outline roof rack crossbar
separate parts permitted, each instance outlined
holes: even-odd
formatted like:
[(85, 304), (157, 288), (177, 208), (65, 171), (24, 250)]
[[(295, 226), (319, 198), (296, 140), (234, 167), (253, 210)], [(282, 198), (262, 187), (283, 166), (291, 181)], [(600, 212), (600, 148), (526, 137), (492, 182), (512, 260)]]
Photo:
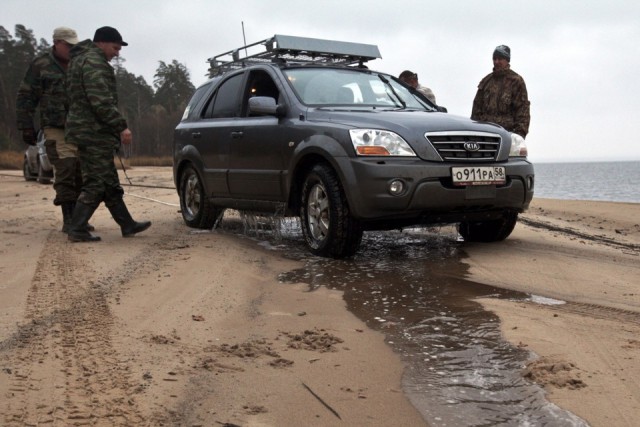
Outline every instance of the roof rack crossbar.
[[(374, 45), (280, 35), (275, 34), (272, 38), (267, 39), (225, 52), (208, 59), (210, 65), (209, 76), (213, 77), (228, 71), (242, 68), (250, 64), (280, 61), (296, 63), (315, 63), (349, 65), (357, 64), (361, 66), (367, 61), (381, 58), (378, 47)], [(260, 46), (265, 46), (262, 50), (252, 53)]]

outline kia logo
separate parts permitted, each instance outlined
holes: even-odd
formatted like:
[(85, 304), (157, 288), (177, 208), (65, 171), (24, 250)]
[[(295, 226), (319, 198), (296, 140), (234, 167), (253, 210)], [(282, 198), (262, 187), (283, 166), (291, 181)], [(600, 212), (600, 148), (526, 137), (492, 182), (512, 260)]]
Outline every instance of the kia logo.
[(464, 149), (469, 152), (474, 152), (479, 150), (480, 149), (480, 145), (476, 142), (465, 142), (464, 145)]

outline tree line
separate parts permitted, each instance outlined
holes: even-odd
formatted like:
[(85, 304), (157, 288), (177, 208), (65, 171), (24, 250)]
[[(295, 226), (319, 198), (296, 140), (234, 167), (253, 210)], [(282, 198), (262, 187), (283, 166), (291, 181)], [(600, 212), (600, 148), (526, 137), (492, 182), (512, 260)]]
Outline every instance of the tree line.
[[(116, 73), (119, 107), (121, 112), (125, 117), (132, 132), (134, 143), (128, 149), (127, 156), (138, 156), (161, 157), (172, 155), (172, 145), (173, 131), (180, 119), (184, 109), (195, 89), (191, 81), (189, 72), (183, 64), (174, 59), (169, 64), (161, 60), (154, 76), (153, 87), (148, 84), (142, 76), (136, 76), (126, 70), (123, 58), (117, 57), (112, 63)], [(13, 34), (0, 25), (0, 150), (21, 151), (26, 147), (16, 125), (16, 98), (20, 84), (31, 61), (38, 55), (51, 49), (50, 43), (41, 37), (38, 41), (31, 30), (18, 23)]]

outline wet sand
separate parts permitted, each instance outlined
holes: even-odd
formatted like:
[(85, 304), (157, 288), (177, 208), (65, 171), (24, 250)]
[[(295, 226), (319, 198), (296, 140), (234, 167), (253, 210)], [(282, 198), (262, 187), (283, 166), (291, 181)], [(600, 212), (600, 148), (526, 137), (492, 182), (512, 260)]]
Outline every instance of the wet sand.
[[(340, 292), (323, 289), (308, 293), (306, 284), (279, 284), (278, 273), (301, 266), (240, 236), (195, 231), (185, 226), (178, 211), (176, 190), (137, 188), (124, 198), (135, 218), (152, 220), (149, 231), (125, 240), (104, 207), (99, 208), (91, 221), (102, 242), (71, 245), (60, 231), (60, 212), (51, 202), (54, 195), (52, 187), (23, 181), (15, 171), (15, 178), (0, 176), (0, 276), (0, 425), (82, 425), (325, 426), (426, 425), (401, 391), (402, 362), (385, 343), (383, 334), (371, 330), (347, 310)], [(171, 169), (139, 169), (128, 171), (135, 184), (171, 186)]]
[(530, 302), (512, 302), (495, 299), (481, 299), (482, 304), (500, 316), (503, 335), (514, 344), (532, 351), (532, 361), (523, 370), (523, 374), (544, 386), (550, 400), (584, 419), (592, 426), (637, 426), (640, 413), (640, 204), (536, 199), (511, 238), (499, 245), (476, 245), (467, 248), (472, 279), (484, 283), (549, 298), (535, 298)]
[[(0, 416), (5, 425), (49, 424), (183, 425), (308, 426), (345, 425), (377, 426), (426, 424), (401, 391), (402, 363), (385, 343), (383, 335), (372, 330), (346, 310), (341, 292), (321, 288), (310, 293), (304, 284), (282, 286), (277, 275), (300, 265), (243, 237), (190, 230), (181, 223), (175, 190), (148, 188), (127, 189), (126, 201), (135, 217), (154, 221), (151, 230), (133, 238), (124, 240), (103, 206), (92, 220), (103, 242), (71, 245), (59, 231), (60, 210), (52, 205), (52, 187), (0, 176), (0, 275)], [(551, 400), (595, 425), (637, 425), (634, 415), (640, 414), (640, 357), (639, 223), (640, 205), (536, 200), (509, 240), (495, 245), (464, 245), (473, 280), (569, 302), (555, 306), (487, 299), (480, 301), (500, 316), (505, 338), (538, 354), (523, 374), (545, 386)], [(171, 186), (169, 168), (137, 168), (128, 172), (136, 184)]]

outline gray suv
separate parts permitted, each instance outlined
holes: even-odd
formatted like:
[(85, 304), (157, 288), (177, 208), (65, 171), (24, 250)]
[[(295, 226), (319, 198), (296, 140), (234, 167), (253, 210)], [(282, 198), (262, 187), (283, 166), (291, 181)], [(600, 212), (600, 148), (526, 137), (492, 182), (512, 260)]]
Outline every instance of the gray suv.
[[(533, 196), (534, 171), (523, 139), (495, 124), (478, 122), (446, 113), (418, 92), (392, 76), (370, 70), (363, 63), (380, 57), (377, 46), (277, 35), (272, 38), (210, 58), (212, 78), (197, 89), (175, 131), (173, 172), (185, 224), (198, 228), (211, 228), (226, 208), (255, 212), (299, 216), (305, 241), (312, 254), (337, 258), (351, 256), (358, 250), (364, 231), (397, 229), (409, 226), (457, 223), (459, 232), (466, 241), (500, 241), (510, 236), (520, 212), (526, 210)], [(249, 47), (265, 49), (249, 55)]]

